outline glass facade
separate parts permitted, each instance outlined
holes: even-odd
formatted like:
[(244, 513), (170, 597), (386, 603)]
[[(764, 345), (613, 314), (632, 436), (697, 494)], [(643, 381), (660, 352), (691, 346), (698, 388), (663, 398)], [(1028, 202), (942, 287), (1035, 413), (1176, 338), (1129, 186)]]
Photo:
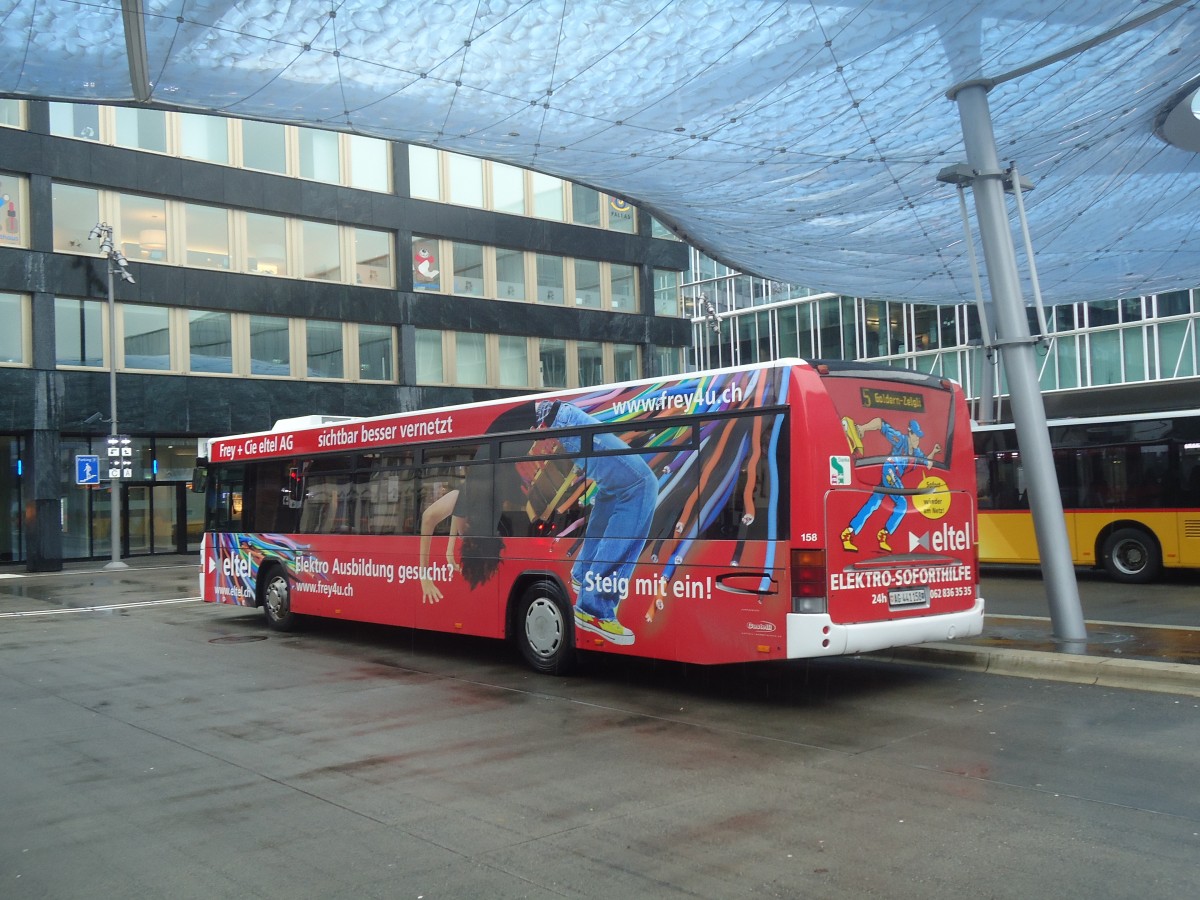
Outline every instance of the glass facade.
[[(985, 358), (979, 343), (978, 315), (974, 305), (924, 305), (821, 294), (777, 282), (747, 276), (722, 266), (694, 249), (680, 292), (686, 313), (693, 319), (693, 365), (697, 368), (747, 364), (785, 357), (862, 359), (943, 376), (963, 384), (969, 397), (978, 398)], [(1047, 310), (1047, 332), (1038, 346), (1039, 374), (1042, 391), (1052, 392), (1196, 377), (1200, 358), (1196, 332), (1200, 313), (1199, 289), (1158, 295), (1060, 305)], [(1040, 329), (1035, 309), (1028, 310), (1032, 334)], [(998, 379), (1003, 391), (1005, 383), (1002, 370)]]

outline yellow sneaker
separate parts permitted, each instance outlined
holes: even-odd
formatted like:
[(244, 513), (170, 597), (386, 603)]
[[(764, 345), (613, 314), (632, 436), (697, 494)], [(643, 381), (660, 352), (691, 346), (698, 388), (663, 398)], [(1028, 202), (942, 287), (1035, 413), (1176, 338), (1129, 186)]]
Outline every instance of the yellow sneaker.
[(887, 541), (889, 534), (886, 530), (879, 530), (877, 537), (880, 549), (890, 553), (892, 549)]
[(598, 635), (612, 643), (624, 646), (634, 644), (635, 636), (633, 632), (626, 628), (616, 619), (600, 619), (577, 608), (575, 612), (576, 625), (581, 629)]
[(854, 534), (852, 528), (846, 528), (841, 534), (841, 540), (845, 549), (856, 553), (858, 549), (852, 541)]

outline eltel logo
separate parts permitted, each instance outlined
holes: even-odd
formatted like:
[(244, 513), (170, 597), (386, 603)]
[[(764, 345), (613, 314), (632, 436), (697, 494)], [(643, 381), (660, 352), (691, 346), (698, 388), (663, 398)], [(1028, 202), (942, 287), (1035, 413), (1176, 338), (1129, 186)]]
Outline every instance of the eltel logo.
[(776, 626), (772, 623), (767, 622), (761, 623), (748, 622), (746, 626), (748, 630), (759, 632), (768, 633), (776, 631)]
[(944, 524), (941, 529), (921, 535), (909, 534), (909, 553), (919, 548), (929, 551), (939, 552), (968, 550), (971, 546), (970, 528), (956, 528), (948, 524)]

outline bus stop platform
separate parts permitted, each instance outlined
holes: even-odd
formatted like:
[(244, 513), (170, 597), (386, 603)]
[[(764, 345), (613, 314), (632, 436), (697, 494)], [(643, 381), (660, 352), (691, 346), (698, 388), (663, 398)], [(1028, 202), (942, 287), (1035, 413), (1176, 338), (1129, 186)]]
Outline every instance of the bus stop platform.
[[(983, 634), (972, 638), (895, 649), (874, 654), (901, 662), (961, 667), (993, 674), (1200, 696), (1200, 627), (1097, 621), (1086, 621), (1087, 641), (1081, 644), (1059, 642), (1054, 636), (1049, 619), (1027, 616), (986, 615)], [(1180, 599), (1194, 608), (1200, 620), (1200, 595)]]

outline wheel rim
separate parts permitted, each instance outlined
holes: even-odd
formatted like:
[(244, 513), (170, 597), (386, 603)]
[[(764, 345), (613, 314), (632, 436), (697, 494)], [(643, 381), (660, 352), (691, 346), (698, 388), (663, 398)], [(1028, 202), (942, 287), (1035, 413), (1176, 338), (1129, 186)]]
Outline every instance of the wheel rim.
[(1112, 558), (1117, 569), (1125, 575), (1137, 575), (1145, 569), (1148, 562), (1148, 554), (1146, 549), (1140, 542), (1133, 540), (1124, 540), (1117, 544), (1113, 551)]
[(264, 604), (269, 615), (275, 619), (281, 618), (287, 614), (289, 607), (288, 593), (286, 580), (280, 577), (275, 577), (269, 582), (264, 592)]
[(543, 659), (552, 658), (562, 646), (565, 632), (563, 616), (557, 604), (547, 597), (539, 596), (530, 603), (525, 616), (524, 628), (527, 644), (534, 654)]

